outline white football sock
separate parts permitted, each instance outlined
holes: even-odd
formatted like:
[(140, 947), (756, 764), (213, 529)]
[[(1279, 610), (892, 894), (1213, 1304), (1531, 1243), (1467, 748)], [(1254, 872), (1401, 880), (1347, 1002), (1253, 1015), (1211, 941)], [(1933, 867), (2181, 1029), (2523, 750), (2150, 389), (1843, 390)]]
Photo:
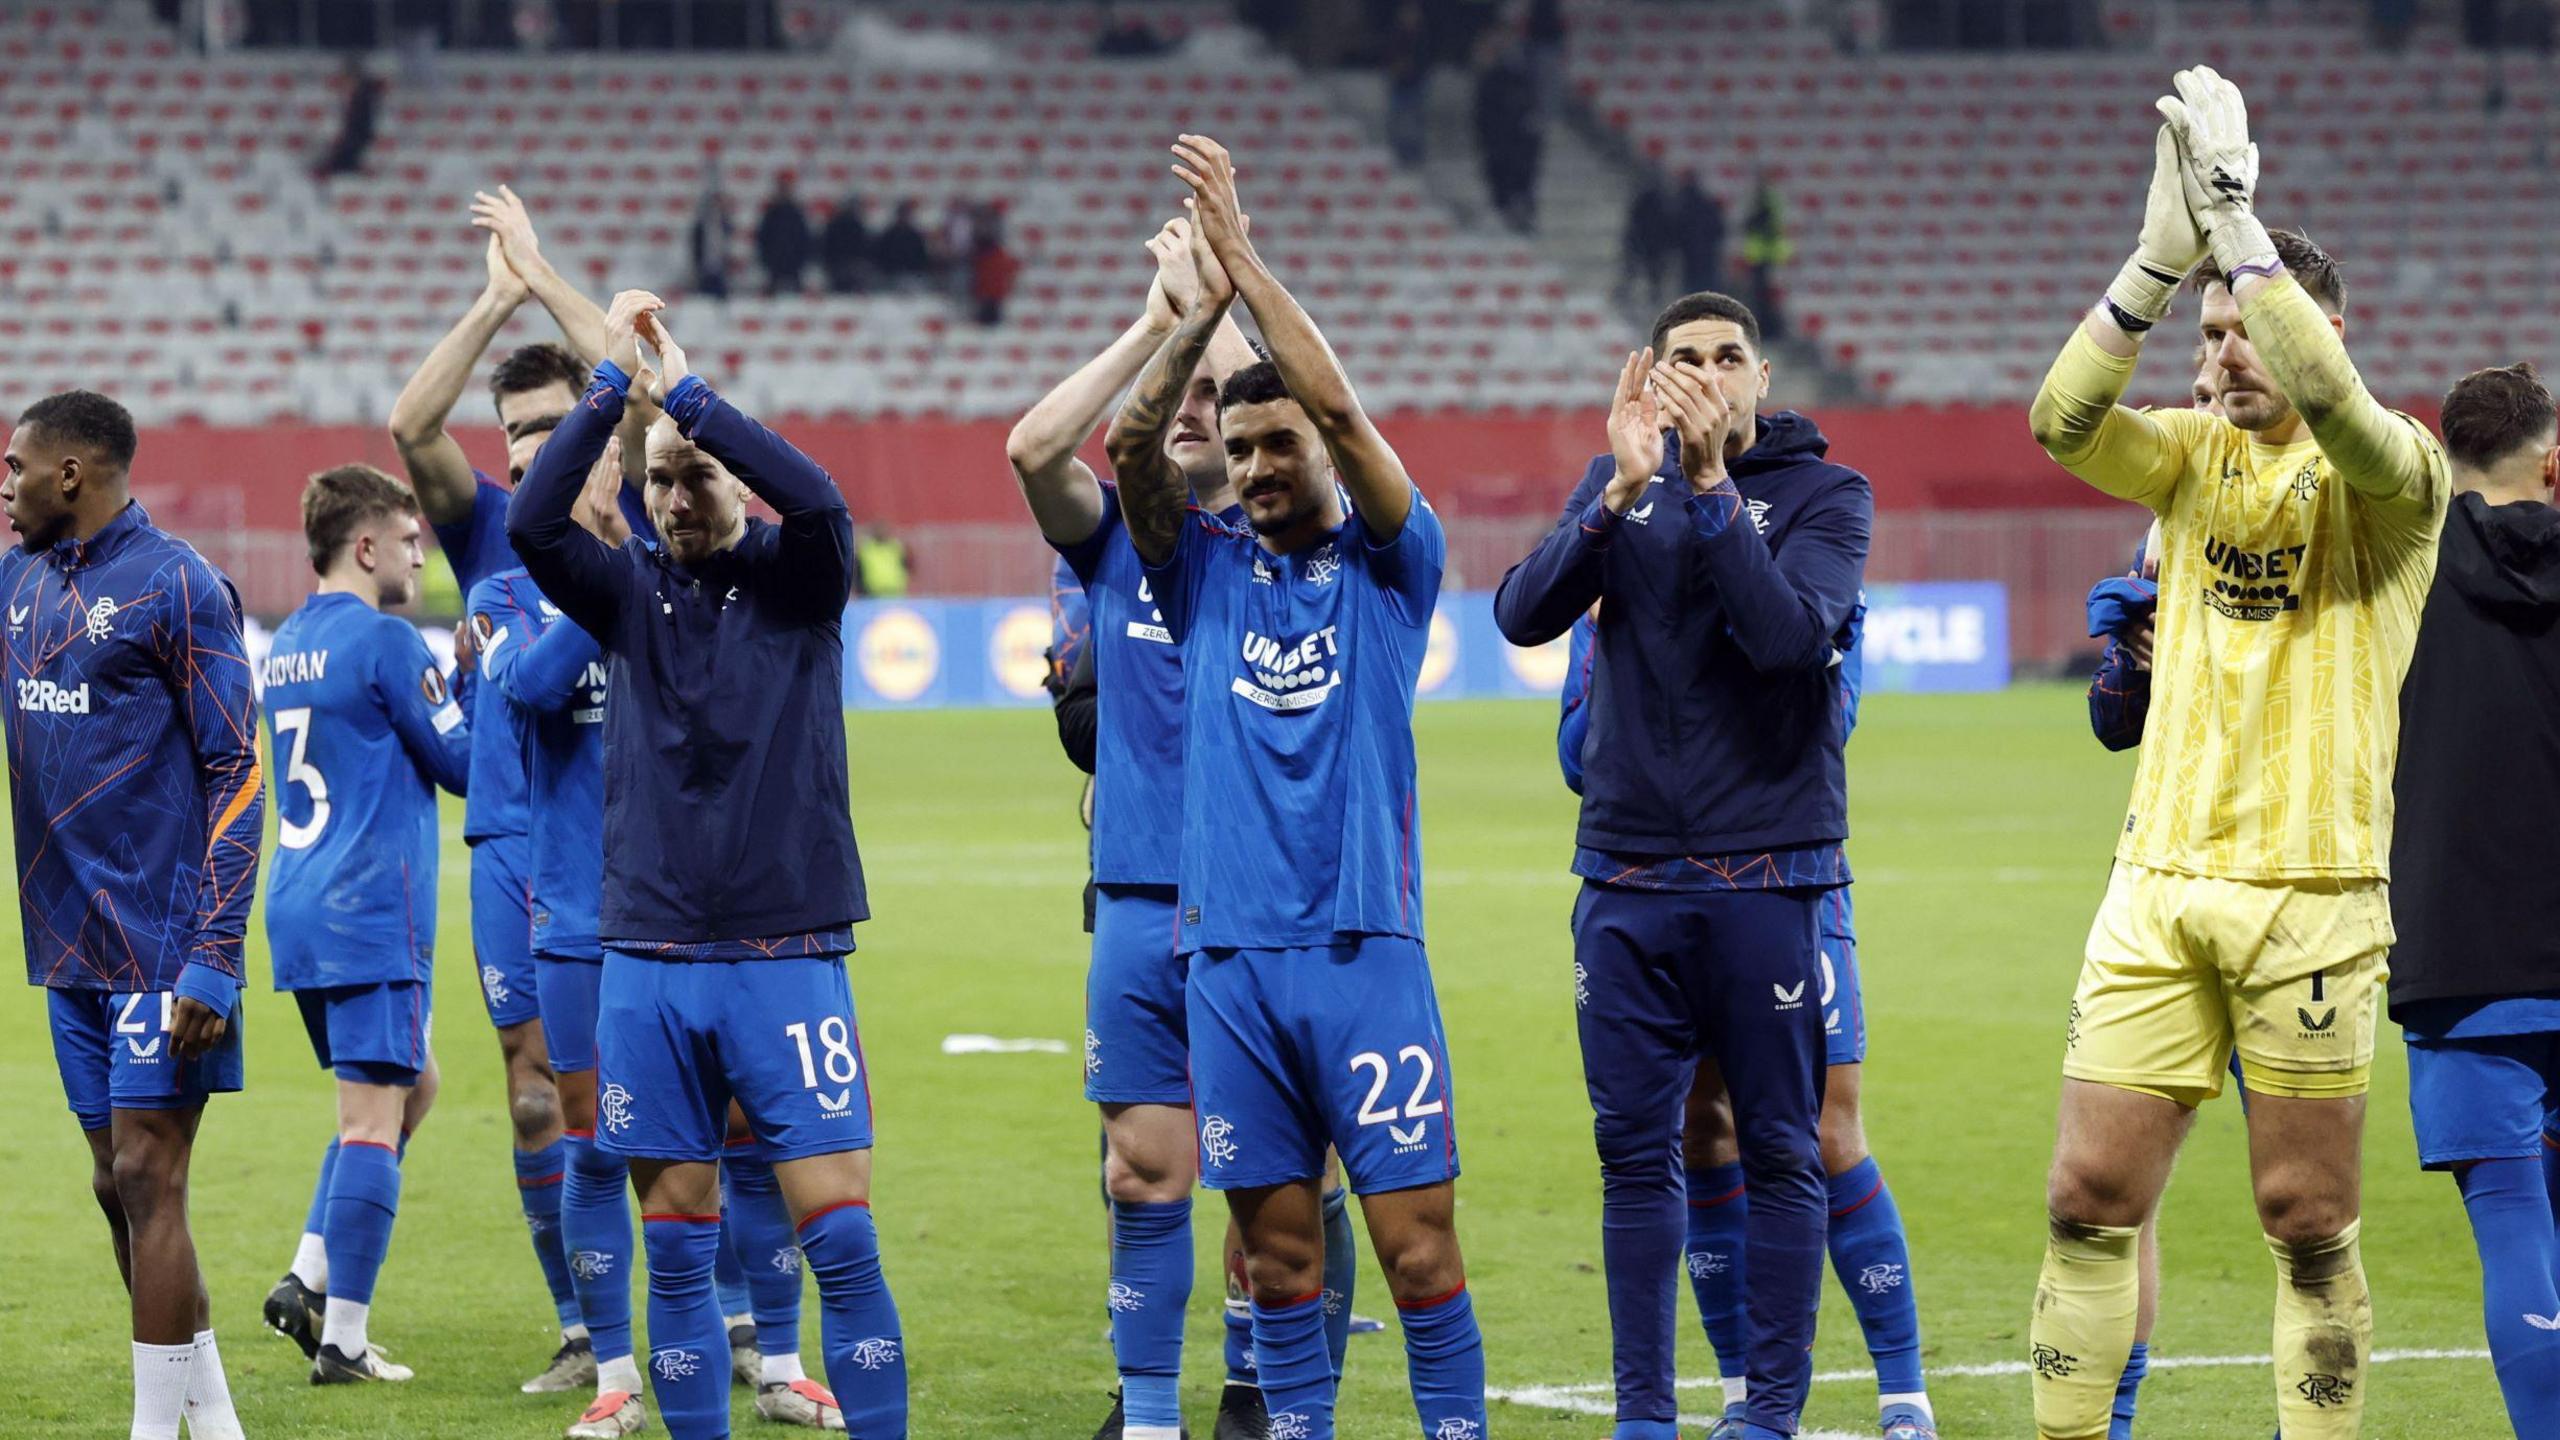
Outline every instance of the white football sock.
[(324, 1344), (335, 1347), (347, 1360), (359, 1359), (366, 1353), (369, 1303), (359, 1303), (332, 1296), (327, 1299), (322, 1339)]
[(178, 1440), (196, 1348), (192, 1341), (172, 1346), (132, 1342), (134, 1373), (134, 1401), (130, 1440)]
[(1879, 1398), (1880, 1412), (1889, 1411), (1897, 1407), (1908, 1407), (1918, 1410), (1924, 1417), (1934, 1421), (1934, 1413), (1928, 1397), (1925, 1391), (1901, 1394), (1882, 1394)]
[(635, 1356), (626, 1356), (600, 1362), (598, 1374), (598, 1395), (616, 1391), (635, 1394), (640, 1393), (643, 1387)]
[(212, 1329), (199, 1332), (194, 1341), (185, 1408), (187, 1430), (194, 1440), (244, 1440)]
[(288, 1272), (310, 1289), (325, 1293), (328, 1279), (327, 1261), (323, 1237), (317, 1233), (305, 1232), (299, 1240), (294, 1260)]
[(766, 1355), (761, 1357), (761, 1383), (765, 1385), (786, 1384), (807, 1378), (801, 1357), (797, 1352), (779, 1355)]
[(589, 1328), (581, 1322), (562, 1327), (563, 1342), (573, 1343), (591, 1338)]
[(1739, 1377), (1723, 1377), (1720, 1382), (1728, 1408), (1746, 1403), (1747, 1397), (1747, 1380)]

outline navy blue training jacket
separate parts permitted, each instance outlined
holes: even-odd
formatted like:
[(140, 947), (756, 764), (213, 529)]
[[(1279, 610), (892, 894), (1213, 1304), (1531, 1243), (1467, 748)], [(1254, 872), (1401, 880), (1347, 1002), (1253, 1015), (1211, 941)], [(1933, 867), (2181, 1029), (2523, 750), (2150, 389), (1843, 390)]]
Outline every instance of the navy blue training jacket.
[(626, 380), (603, 365), (578, 405), (564, 418), (515, 492), (508, 516), (509, 539), (541, 591), (608, 651), (604, 831), (608, 847), (597, 931), (603, 943), (746, 941), (830, 930), (867, 918), (867, 902), (850, 814), (842, 692), (842, 616), (853, 582), (852, 524), (845, 501), (827, 471), (689, 376), (667, 399), (678, 428), (776, 511), (779, 525), (751, 518), (739, 543), (687, 569), (635, 537), (612, 549), (573, 523), (572, 508), (584, 479), (623, 415)]
[(1564, 634), (1595, 600), (1602, 600), (1593, 665), (1579, 845), (1636, 855), (1710, 855), (1846, 840), (1845, 725), (1836, 672), (1860, 598), (1873, 514), (1871, 487), (1860, 473), (1826, 461), (1827, 442), (1810, 418), (1784, 411), (1760, 417), (1757, 443), (1730, 465), (1728, 485), (1697, 494), (1680, 471), (1677, 435), (1669, 436), (1663, 468), (1624, 517), (1610, 514), (1600, 497), (1616, 466), (1606, 453), (1592, 460), (1554, 531), (1504, 577), (1496, 598), (1497, 624), (1515, 645), (1540, 645)]

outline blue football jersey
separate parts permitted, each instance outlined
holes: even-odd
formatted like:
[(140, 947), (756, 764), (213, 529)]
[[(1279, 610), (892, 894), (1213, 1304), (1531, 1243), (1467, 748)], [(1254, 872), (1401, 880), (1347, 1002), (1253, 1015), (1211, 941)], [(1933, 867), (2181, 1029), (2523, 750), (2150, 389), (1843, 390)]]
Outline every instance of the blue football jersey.
[(262, 843), (263, 798), (256, 744), (257, 712), (236, 592), (227, 580), (186, 543), (154, 527), (140, 505), (129, 505), (95, 535), (35, 552), (12, 546), (0, 553), (8, 769), (26, 967), (30, 983), (54, 988), (188, 994), (228, 1012), (243, 976), (241, 954)]
[[(1175, 885), (1179, 880), (1178, 860), (1163, 841), (1180, 830), (1183, 813), (1183, 657), (1152, 591), (1150, 577), (1127, 537), (1116, 486), (1105, 484), (1101, 523), (1086, 541), (1059, 548), (1062, 559), (1084, 586), (1094, 656), (1097, 718), (1092, 840), (1094, 881), (1105, 884)], [(1241, 507), (1232, 507), (1219, 518), (1240, 525)]]
[(1284, 557), (1265, 550), (1252, 530), (1191, 509), (1167, 565), (1145, 573), (1168, 630), (1184, 647), (1185, 752), (1179, 888), (1182, 949), (1299, 947), (1364, 933), (1423, 937), (1412, 705), (1446, 555), (1442, 526), (1417, 490), (1408, 520), (1392, 540), (1378, 542), (1356, 516), (1306, 550)]
[(284, 991), (432, 978), (439, 849), (436, 786), (460, 793), (467, 787), (470, 729), (424, 639), (414, 626), (344, 593), (314, 594), (278, 628), (263, 673), (278, 817), (277, 855), (270, 874), (266, 926), (277, 988)]
[(555, 615), (520, 566), (491, 573), (469, 588), (466, 605), (467, 621), (483, 657), (475, 683), (456, 686), (472, 735), (464, 832), (465, 841), (529, 834), (532, 822), (528, 808), (528, 758), (531, 739), (530, 717), (489, 684), (488, 653), (503, 635), (521, 644), (541, 614)]
[(458, 586), (466, 596), (485, 578), (517, 563), (506, 534), (505, 517), (512, 493), (484, 474), (474, 470), (475, 488), (472, 507), (461, 521), (432, 525), (436, 539), (455, 575)]
[(600, 960), (597, 928), (604, 859), (604, 718), (608, 681), (604, 651), (590, 635), (541, 597), (528, 576), (518, 569), (502, 572), (490, 583), (510, 585), (525, 603), (525, 614), (515, 628), (496, 631), (482, 653), (481, 668), (487, 687), (528, 736), (535, 954)]

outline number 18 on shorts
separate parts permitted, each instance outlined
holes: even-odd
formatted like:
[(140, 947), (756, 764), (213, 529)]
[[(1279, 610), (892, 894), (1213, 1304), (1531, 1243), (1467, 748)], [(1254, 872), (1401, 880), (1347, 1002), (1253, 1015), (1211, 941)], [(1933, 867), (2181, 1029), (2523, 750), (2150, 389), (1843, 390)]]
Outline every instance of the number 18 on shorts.
[(868, 1078), (843, 956), (734, 961), (660, 960), (616, 949), (606, 953), (598, 1009), (598, 1132), (606, 1148), (631, 1157), (712, 1161), (722, 1155), (728, 1103), (737, 1099), (767, 1158), (778, 1161), (870, 1148), (872, 1141)]
[(1201, 951), (1192, 957), (1187, 998), (1202, 1178), (1213, 1189), (1251, 1189), (1320, 1176), (1327, 1144), (1339, 1150), (1351, 1189), (1367, 1195), (1451, 1181), (1460, 1173), (1446, 1047), (1427, 959), (1419, 943), (1401, 936), (1365, 936), (1332, 945), (1289, 949)]

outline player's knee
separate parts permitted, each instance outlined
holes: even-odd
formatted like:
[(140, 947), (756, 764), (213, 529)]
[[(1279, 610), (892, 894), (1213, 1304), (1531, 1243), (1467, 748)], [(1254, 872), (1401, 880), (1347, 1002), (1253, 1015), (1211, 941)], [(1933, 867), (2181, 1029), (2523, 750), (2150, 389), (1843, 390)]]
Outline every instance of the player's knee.
[(111, 1223), (120, 1224), (126, 1218), (112, 1161), (92, 1165), (92, 1189), (94, 1199)]
[(526, 1077), (511, 1087), (509, 1116), (518, 1140), (534, 1139), (548, 1134), (561, 1124), (561, 1108), (555, 1088), (546, 1076), (536, 1080)]
[(172, 1148), (151, 1137), (134, 1137), (119, 1141), (110, 1172), (117, 1203), (129, 1222), (139, 1224), (168, 1210), (174, 1204), (182, 1213), (184, 1182)]
[(2348, 1197), (2331, 1188), (2302, 1184), (2278, 1183), (2260, 1186), (2257, 1201), (2262, 1230), (2275, 1242), (2292, 1247), (2311, 1247), (2324, 1244), (2343, 1232), (2356, 1218), (2355, 1208)]
[(1820, 1168), (1824, 1152), (1816, 1127), (1764, 1124), (1743, 1127), (1737, 1135), (1738, 1159), (1747, 1174), (1791, 1174)]
[(1594, 1117), (1594, 1139), (1605, 1177), (1625, 1179), (1659, 1174), (1667, 1179), (1676, 1153), (1664, 1143), (1663, 1128), (1658, 1117), (1647, 1119), (1603, 1113)]
[(1143, 1146), (1122, 1146), (1115, 1144), (1106, 1158), (1104, 1177), (1106, 1193), (1112, 1201), (1123, 1203), (1174, 1203), (1190, 1195), (1195, 1182), (1189, 1152), (1156, 1153)]
[(1822, 1114), (1818, 1138), (1821, 1157), (1826, 1174), (1838, 1175), (1854, 1167), (1866, 1159), (1869, 1153), (1861, 1119), (1853, 1106), (1827, 1106)]
[(1463, 1262), (1456, 1237), (1451, 1230), (1416, 1226), (1394, 1240), (1392, 1250), (1382, 1249), (1378, 1257), (1392, 1296), (1400, 1303), (1426, 1302), (1449, 1295), (1464, 1284)]
[(2056, 1225), (2132, 1226), (2142, 1223), (2147, 1208), (2126, 1177), (2114, 1175), (2085, 1166), (2057, 1162), (2048, 1176), (2048, 1213)]

